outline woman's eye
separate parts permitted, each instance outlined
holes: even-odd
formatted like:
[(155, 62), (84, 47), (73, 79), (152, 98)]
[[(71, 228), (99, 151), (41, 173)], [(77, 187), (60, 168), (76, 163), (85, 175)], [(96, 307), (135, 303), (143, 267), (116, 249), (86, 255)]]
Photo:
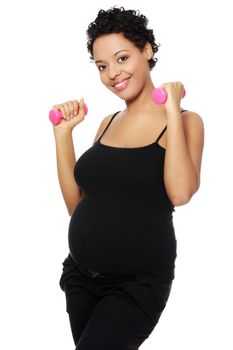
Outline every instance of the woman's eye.
[[(100, 68), (105, 67), (107, 66), (104, 65), (102, 65), (98, 67), (99, 72), (100, 71), (102, 71), (104, 70)], [(121, 59), (126, 59), (127, 61), (128, 57), (127, 56), (123, 56), (118, 59), (120, 60)], [(122, 61), (124, 62), (125, 60)]]
[(121, 59), (126, 58), (127, 59), (129, 57), (125, 56), (123, 56), (118, 59)]
[(98, 67), (99, 71), (103, 71), (101, 69), (101, 67), (105, 67), (103, 65)]

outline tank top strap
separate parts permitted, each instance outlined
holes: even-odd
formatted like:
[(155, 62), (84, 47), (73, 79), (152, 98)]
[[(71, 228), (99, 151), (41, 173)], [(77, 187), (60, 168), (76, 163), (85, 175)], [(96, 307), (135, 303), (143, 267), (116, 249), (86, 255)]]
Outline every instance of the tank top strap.
[[(167, 129), (167, 125), (166, 125), (159, 135), (155, 142), (157, 143), (162, 136), (166, 130)], [(188, 111), (186, 110), (182, 110), (181, 113), (185, 111)]]
[(108, 128), (114, 118), (120, 111), (119, 111), (115, 113), (114, 114), (111, 118), (109, 122), (102, 133), (98, 139), (98, 142), (100, 140)]
[(167, 125), (166, 125), (159, 135), (155, 142), (156, 144), (162, 136), (166, 130), (167, 129)]

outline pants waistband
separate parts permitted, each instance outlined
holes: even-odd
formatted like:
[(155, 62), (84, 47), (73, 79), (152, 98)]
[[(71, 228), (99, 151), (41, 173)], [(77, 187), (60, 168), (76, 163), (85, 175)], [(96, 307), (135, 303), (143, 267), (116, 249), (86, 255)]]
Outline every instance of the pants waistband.
[(97, 278), (121, 279), (125, 279), (135, 277), (135, 274), (104, 274), (98, 271), (95, 271), (82, 264), (79, 262), (75, 261), (76, 264), (81, 272), (90, 277), (94, 278), (99, 277)]

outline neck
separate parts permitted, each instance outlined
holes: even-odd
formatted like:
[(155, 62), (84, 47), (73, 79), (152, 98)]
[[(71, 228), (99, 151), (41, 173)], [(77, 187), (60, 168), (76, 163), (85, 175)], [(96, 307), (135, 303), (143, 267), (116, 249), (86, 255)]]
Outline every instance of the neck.
[(125, 101), (126, 103), (126, 108), (125, 113), (127, 113), (127, 115), (131, 115), (134, 116), (139, 114), (141, 115), (146, 112), (152, 113), (155, 115), (156, 111), (158, 113), (165, 112), (165, 108), (164, 105), (158, 105), (154, 103), (151, 96), (152, 92), (155, 87), (152, 81), (150, 76), (149, 76), (144, 87), (143, 88), (140, 92), (134, 99)]

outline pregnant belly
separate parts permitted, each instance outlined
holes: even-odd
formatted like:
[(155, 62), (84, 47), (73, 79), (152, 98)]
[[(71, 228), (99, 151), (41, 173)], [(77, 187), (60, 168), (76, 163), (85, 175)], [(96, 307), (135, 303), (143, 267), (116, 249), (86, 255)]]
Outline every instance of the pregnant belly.
[(69, 225), (68, 235), (69, 249), (72, 256), (75, 260), (95, 271), (99, 271), (103, 273), (136, 273), (139, 271), (152, 271), (164, 269), (168, 270), (174, 268), (174, 261), (176, 257), (176, 240), (172, 220), (161, 214), (157, 213), (152, 209), (143, 207), (130, 203), (118, 203), (114, 201), (109, 201), (85, 197), (79, 203), (73, 213)]

